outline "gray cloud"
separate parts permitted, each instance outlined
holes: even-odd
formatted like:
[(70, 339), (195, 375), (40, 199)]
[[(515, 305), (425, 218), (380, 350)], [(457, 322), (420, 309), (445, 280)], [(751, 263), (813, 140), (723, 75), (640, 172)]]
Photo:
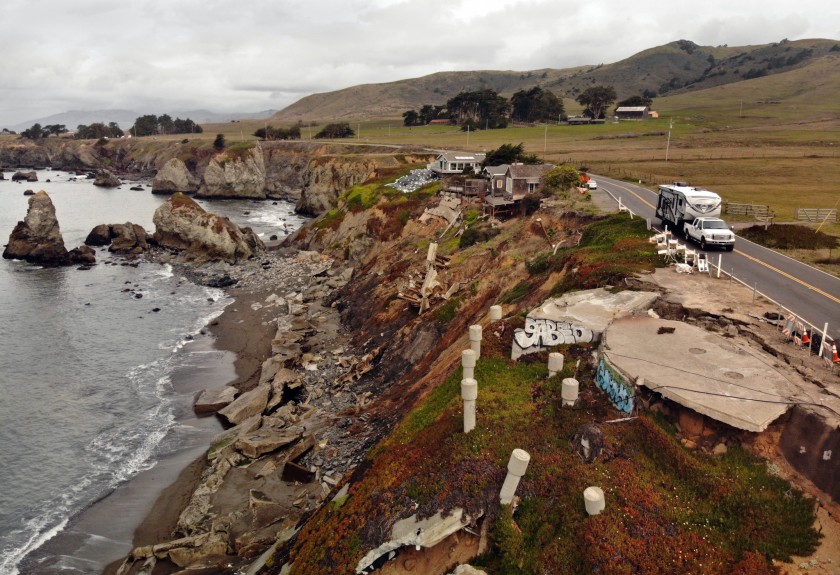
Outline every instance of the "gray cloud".
[(161, 113), (167, 110), (205, 108), (217, 111), (251, 111), (285, 107), (305, 95), (365, 83), (387, 82), (448, 70), (557, 68), (615, 62), (644, 49), (686, 38), (702, 45), (770, 43), (785, 38), (840, 38), (840, 8), (820, 0), (801, 0), (794, 8), (777, 0), (708, 0), (701, 5), (684, 0), (639, 8), (617, 0), (466, 0), (252, 0), (234, 3), (227, 0), (136, 0), (128, 3), (109, 0), (5, 0), (0, 6), (0, 22), (4, 23), (1, 40), (0, 127), (71, 109), (126, 108)]

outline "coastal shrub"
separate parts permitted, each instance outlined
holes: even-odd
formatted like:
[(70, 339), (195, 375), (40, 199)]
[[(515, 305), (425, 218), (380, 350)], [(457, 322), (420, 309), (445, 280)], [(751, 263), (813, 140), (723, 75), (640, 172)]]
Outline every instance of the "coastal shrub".
[(520, 281), (515, 286), (505, 293), (499, 298), (499, 303), (504, 304), (515, 303), (521, 300), (529, 293), (533, 286), (528, 282)]
[(500, 230), (492, 227), (488, 224), (476, 224), (465, 229), (459, 240), (459, 247), (462, 249), (466, 248), (480, 242), (485, 242), (500, 234)]
[(335, 208), (327, 212), (314, 222), (313, 226), (318, 229), (324, 229), (337, 230), (346, 215), (345, 211), (339, 208)]
[(217, 150), (221, 150), (225, 148), (225, 139), (224, 134), (219, 133), (215, 138), (213, 144), (213, 148)]
[(346, 209), (354, 213), (357, 213), (370, 208), (376, 204), (380, 196), (380, 186), (374, 182), (368, 184), (358, 185), (354, 186), (342, 196), (345, 203)]
[(460, 306), (460, 298), (452, 298), (440, 306), (436, 312), (436, 317), (439, 322), (445, 325), (452, 321), (455, 317), (457, 311)]

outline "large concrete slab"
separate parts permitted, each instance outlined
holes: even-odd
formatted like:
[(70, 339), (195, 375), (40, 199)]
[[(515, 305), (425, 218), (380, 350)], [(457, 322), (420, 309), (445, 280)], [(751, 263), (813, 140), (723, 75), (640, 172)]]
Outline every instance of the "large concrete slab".
[(790, 407), (799, 390), (758, 353), (711, 332), (685, 323), (648, 317), (629, 317), (616, 320), (607, 328), (604, 338), (604, 352), (611, 363), (631, 379), (641, 378), (638, 383), (688, 408), (737, 428), (755, 432), (762, 431)]
[(593, 289), (566, 294), (560, 297), (547, 300), (539, 307), (530, 311), (527, 316), (525, 328), (515, 330), (512, 346), (511, 358), (516, 359), (521, 355), (537, 352), (557, 345), (594, 342), (599, 341), (603, 332), (614, 319), (649, 307), (658, 296), (655, 292), (632, 291), (626, 290), (615, 294), (603, 289)]

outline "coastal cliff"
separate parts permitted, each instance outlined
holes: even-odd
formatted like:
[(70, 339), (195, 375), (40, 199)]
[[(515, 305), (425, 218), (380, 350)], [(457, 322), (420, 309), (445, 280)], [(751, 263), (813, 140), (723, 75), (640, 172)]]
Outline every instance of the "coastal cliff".
[(49, 167), (63, 170), (92, 172), (106, 169), (115, 174), (134, 177), (153, 178), (153, 193), (164, 194), (180, 192), (207, 198), (280, 199), (296, 202), (298, 212), (307, 215), (319, 215), (335, 207), (338, 196), (352, 186), (374, 178), (378, 171), (391, 169), (417, 161), (427, 161), (432, 155), (419, 150), (371, 146), (357, 146), (349, 143), (277, 142), (234, 142), (222, 151), (215, 150), (208, 141), (186, 139), (163, 141), (147, 138), (126, 138), (95, 142), (62, 138), (49, 138), (41, 141), (10, 140), (0, 143), (0, 167), (15, 168)]
[[(686, 289), (656, 278), (665, 273), (643, 222), (623, 214), (597, 215), (587, 199), (545, 197), (537, 213), (502, 221), (483, 219), (478, 204), (440, 194), (438, 182), (406, 195), (385, 186), (399, 170), (385, 176), (381, 167), (377, 178), (340, 193), (333, 208), (287, 240), (285, 250), (235, 270), (255, 324), (275, 327), (265, 361), (233, 390), (208, 391), (199, 409), (216, 409), (231, 428), (210, 448), (202, 475), (167, 542), (143, 542), (123, 565), (122, 574), (159, 562), (229, 574), (238, 568), (261, 574), (425, 573), (442, 575), (481, 554), (490, 572), (613, 572), (630, 561), (643, 573), (702, 572), (729, 572), (771, 573), (774, 560), (811, 553), (817, 544), (813, 502), (785, 481), (778, 482), (751, 453), (764, 449), (778, 430), (762, 436), (734, 430), (653, 395), (638, 398), (645, 407), (628, 419), (599, 387), (595, 342), (571, 339), (559, 347), (565, 359), (554, 376), (546, 370), (547, 348), (515, 361), (510, 359), (513, 336), (527, 325), (524, 315), (557, 294), (606, 286), (617, 292), (648, 291), (656, 301), (644, 316), (659, 315), (712, 332), (721, 330), (758, 353), (773, 337), (741, 311), (746, 305), (711, 278), (688, 278), (708, 295), (701, 308), (682, 304), (666, 291)], [(475, 373), (480, 404), (477, 429), (464, 433), (459, 383), (465, 376), (464, 350), (471, 347), (475, 325), (484, 328)], [(527, 450), (532, 461), (511, 504), (501, 504), (500, 494), (513, 448)], [(604, 485), (609, 505), (604, 513), (586, 514), (582, 494), (589, 485)], [(579, 382), (581, 394), (573, 410), (563, 408), (561, 389), (568, 378)], [(293, 268), (308, 276), (280, 283), (274, 270)], [(676, 563), (670, 550), (691, 544), (695, 554)], [(706, 526), (700, 539), (683, 516)], [(498, 304), (501, 318), (487, 319), (489, 307)], [(709, 519), (726, 515), (733, 524), (720, 525)], [(785, 376), (811, 386), (791, 369)], [(730, 513), (747, 506), (750, 516)]]

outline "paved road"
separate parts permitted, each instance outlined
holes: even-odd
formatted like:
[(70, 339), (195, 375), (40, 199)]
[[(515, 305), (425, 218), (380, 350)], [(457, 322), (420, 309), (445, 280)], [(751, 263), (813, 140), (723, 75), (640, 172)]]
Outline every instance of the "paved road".
[[(720, 255), (722, 271), (733, 274), (738, 279), (786, 307), (821, 330), (826, 321), (829, 325), (829, 335), (836, 340), (840, 340), (840, 278), (831, 275), (738, 236), (734, 252), (706, 251), (709, 262), (716, 266)], [(660, 228), (660, 222), (654, 214), (658, 194), (646, 188), (625, 182), (594, 175), (601, 192), (609, 192), (636, 214), (650, 219), (654, 227)], [(698, 245), (690, 244), (695, 249), (700, 251)]]

